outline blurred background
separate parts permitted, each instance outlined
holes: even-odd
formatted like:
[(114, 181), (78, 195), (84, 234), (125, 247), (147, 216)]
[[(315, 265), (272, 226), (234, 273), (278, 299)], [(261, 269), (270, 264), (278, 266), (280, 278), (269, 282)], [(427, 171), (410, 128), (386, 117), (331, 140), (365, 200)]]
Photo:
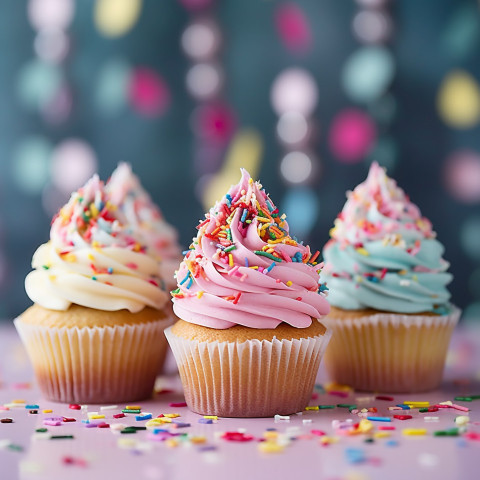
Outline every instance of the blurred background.
[(166, 217), (179, 231), (181, 243), (187, 247), (204, 212), (238, 178), (241, 165), (262, 181), (275, 203), (288, 214), (292, 233), (319, 249), (328, 240), (328, 231), (345, 201), (345, 192), (364, 180), (372, 159), (382, 164), (434, 224), (455, 278), (451, 286), (454, 302), (465, 309), (464, 320), (480, 319), (480, 12), (477, 0), (295, 0), (1, 0), (0, 15), (0, 318), (14, 318), (30, 303), (22, 285), (35, 249), (48, 238), (51, 217), (68, 199), (70, 194), (97, 170), (105, 181), (120, 161), (128, 161)]

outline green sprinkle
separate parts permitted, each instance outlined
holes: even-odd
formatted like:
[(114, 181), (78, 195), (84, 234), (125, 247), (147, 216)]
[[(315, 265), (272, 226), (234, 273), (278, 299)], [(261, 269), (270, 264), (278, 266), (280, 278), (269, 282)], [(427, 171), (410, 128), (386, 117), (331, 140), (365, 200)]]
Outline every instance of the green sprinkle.
[(357, 407), (355, 406), (350, 406), (349, 409), (350, 414), (353, 410), (357, 409)]
[(180, 293), (180, 288), (178, 288), (176, 289), (171, 291), (170, 293), (172, 294), (176, 294)]
[(125, 409), (121, 411), (123, 412), (121, 413), (137, 414), (141, 413), (141, 410), (139, 409)]
[(91, 279), (95, 281), (97, 280), (97, 277), (96, 276), (92, 276)]
[(372, 438), (367, 438), (363, 441), (366, 443), (374, 443), (374, 439)]
[(48, 429), (46, 428), (39, 428), (35, 430), (38, 433), (44, 433), (48, 431)]
[(143, 426), (130, 426), (125, 428), (130, 429), (134, 429), (136, 431), (140, 431), (147, 430), (147, 427)]
[(440, 431), (436, 431), (432, 434), (435, 436), (458, 436), (459, 434), (459, 429), (457, 428), (451, 428), (451, 429)]
[(419, 411), (421, 413), (426, 413), (430, 410), (427, 408), (420, 408)]
[(333, 409), (337, 407), (334, 405), (318, 405), (319, 409)]
[(458, 396), (453, 399), (456, 401), (461, 401), (470, 402), (474, 399), (471, 397), (466, 397)]
[(249, 224), (253, 221), (251, 219), (247, 219), (245, 222), (245, 223)]
[(225, 248), (224, 252), (229, 252), (236, 249), (236, 246), (234, 245), (232, 245), (227, 248)]
[(282, 262), (282, 259), (271, 254), (263, 251), (254, 251), (255, 254), (266, 257), (278, 262)]
[(49, 438), (52, 439), (74, 439), (74, 436), (72, 435), (53, 435)]
[(136, 434), (136, 430), (134, 429), (129, 429), (128, 428), (121, 430), (120, 433), (123, 434)]
[(469, 398), (473, 399), (471, 400), (476, 400), (480, 399), (480, 394), (475, 394), (477, 395), (470, 395)]
[(232, 241), (232, 237), (231, 230), (229, 229), (226, 230), (227, 234), (227, 239), (230, 241)]
[(278, 239), (277, 238), (274, 233), (269, 230), (269, 235), (270, 239), (274, 240)]
[(337, 407), (342, 408), (357, 408), (357, 405), (355, 404), (337, 404)]
[(12, 450), (13, 451), (18, 451), (20, 452), (24, 450), (24, 448), (22, 446), (14, 444), (10, 444), (9, 446), (8, 444), (8, 449)]
[(41, 267), (45, 270), (49, 270), (51, 268), (49, 266), (45, 265), (44, 265)]

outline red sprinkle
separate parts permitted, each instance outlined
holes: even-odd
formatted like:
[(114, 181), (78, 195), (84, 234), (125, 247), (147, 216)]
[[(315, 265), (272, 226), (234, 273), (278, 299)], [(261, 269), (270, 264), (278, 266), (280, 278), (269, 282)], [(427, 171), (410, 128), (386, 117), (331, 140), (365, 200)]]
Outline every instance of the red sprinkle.
[(81, 410), (81, 406), (77, 404), (69, 404), (69, 408), (75, 410)]
[(156, 391), (156, 393), (157, 395), (164, 394), (172, 393), (174, 391), (170, 389), (161, 389), (163, 390)]
[(108, 428), (111, 426), (107, 423), (100, 423), (102, 424), (98, 424), (98, 428)]
[(387, 396), (381, 395), (380, 396), (376, 396), (375, 399), (378, 400), (390, 401), (394, 401), (394, 397), (390, 396)]
[(126, 416), (124, 413), (120, 413), (119, 414), (115, 414), (114, 413), (113, 418), (122, 418)]
[(62, 417), (62, 421), (65, 422), (76, 422), (76, 419), (75, 418), (67, 417)]
[(428, 412), (435, 412), (439, 411), (439, 408), (434, 406), (430, 407), (428, 407)]
[(320, 430), (311, 430), (311, 432), (313, 435), (322, 436), (326, 435), (326, 433)]
[(168, 404), (170, 405), (168, 406), (173, 407), (186, 407), (187, 405), (187, 403), (185, 402), (173, 402)]
[(254, 436), (239, 432), (225, 432), (222, 434), (222, 438), (228, 441), (241, 442), (246, 442), (254, 440)]
[(156, 417), (157, 418), (163, 418), (164, 416), (164, 414), (161, 414)]
[(331, 395), (337, 396), (343, 398), (349, 397), (347, 396), (350, 395), (346, 392), (342, 391), (329, 391), (328, 394)]
[(405, 420), (412, 419), (412, 416), (410, 415), (393, 415), (394, 418), (401, 420)]
[(380, 430), (384, 430), (386, 431), (390, 430), (394, 430), (397, 428), (394, 426), (389, 426), (385, 425), (383, 426), (379, 426), (378, 429)]

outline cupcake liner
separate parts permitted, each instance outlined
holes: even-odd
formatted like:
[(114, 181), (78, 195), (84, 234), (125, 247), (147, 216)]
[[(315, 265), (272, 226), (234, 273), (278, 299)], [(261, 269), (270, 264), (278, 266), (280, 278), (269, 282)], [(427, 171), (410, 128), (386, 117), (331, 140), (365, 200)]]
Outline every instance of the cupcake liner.
[(247, 340), (241, 343), (229, 342), (201, 342), (176, 336), (169, 327), (165, 333), (177, 362), (187, 404), (192, 411), (204, 415), (216, 415), (224, 417), (264, 417), (279, 414), (291, 414), (301, 411), (308, 405), (321, 359), (331, 335), (331, 331), (327, 330), (323, 336), (302, 339), (280, 340), (274, 337), (272, 341), (262, 340)]
[(130, 401), (143, 399), (151, 396), (156, 376), (167, 347), (163, 331), (171, 322), (167, 320), (112, 327), (66, 327), (54, 328), (24, 323), (19, 316), (14, 322), (33, 365), (38, 383), (43, 395), (48, 399), (59, 402), (74, 403), (97, 403)]
[(460, 316), (460, 310), (454, 306), (450, 314), (441, 316), (409, 315), (381, 313), (357, 318), (338, 319), (329, 316), (321, 321), (333, 330), (333, 338), (325, 354), (325, 366), (332, 380), (344, 384), (349, 385), (358, 390), (373, 391), (383, 391), (392, 393), (429, 391), (434, 389), (440, 384), (451, 334)]

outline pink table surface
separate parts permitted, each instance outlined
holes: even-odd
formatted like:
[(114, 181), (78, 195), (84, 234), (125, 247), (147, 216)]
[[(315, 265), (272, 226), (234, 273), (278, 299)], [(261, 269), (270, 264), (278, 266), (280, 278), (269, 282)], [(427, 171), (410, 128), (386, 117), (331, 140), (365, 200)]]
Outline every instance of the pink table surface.
[[(395, 426), (389, 438), (377, 438), (371, 443), (366, 442), (366, 435), (338, 436), (332, 426), (332, 420), (359, 422), (359, 417), (342, 408), (307, 412), (290, 416), (290, 420), (221, 418), (213, 424), (197, 423), (201, 417), (184, 407), (169, 407), (170, 403), (184, 401), (177, 374), (159, 378), (159, 384), (165, 388), (173, 388), (176, 392), (156, 395), (154, 399), (140, 402), (144, 412), (151, 412), (154, 417), (162, 413), (180, 413), (180, 420), (192, 426), (176, 430), (189, 435), (178, 437), (179, 445), (173, 448), (163, 441), (152, 441), (146, 431), (126, 435), (114, 433), (109, 429), (88, 428), (80, 421), (87, 419), (87, 412), (98, 411), (99, 406), (89, 405), (85, 411), (70, 410), (67, 405), (53, 403), (42, 398), (35, 384), (25, 352), (12, 325), (0, 322), (0, 405), (19, 399), (40, 406), (38, 415), (31, 414), (23, 407), (0, 412), (0, 418), (11, 417), (14, 423), (0, 423), (0, 479), (139, 479), (156, 480), (197, 479), (301, 479), (354, 480), (381, 479), (466, 480), (480, 478), (480, 441), (462, 435), (457, 437), (435, 437), (432, 432), (455, 427), (454, 418), (463, 413), (449, 408), (426, 414), (411, 409), (412, 419), (403, 421), (395, 419), (390, 423), (375, 422), (376, 432), (381, 425)], [(362, 406), (379, 408), (376, 415), (393, 416), (388, 407), (406, 400), (428, 401), (432, 404), (453, 399), (456, 395), (480, 394), (480, 328), (464, 327), (456, 331), (450, 350), (445, 380), (439, 391), (414, 395), (396, 395), (393, 402), (374, 399), (361, 403), (361, 398), (370, 394), (354, 392), (345, 399), (323, 392), (311, 404), (357, 403)], [(75, 439), (35, 439), (35, 429), (43, 426), (43, 418), (49, 416), (72, 416), (78, 421), (48, 428), (51, 435), (73, 435)], [(268, 429), (275, 429), (287, 444), (280, 453), (264, 453), (259, 450), (260, 440)], [(470, 420), (465, 430), (480, 434), (480, 399), (472, 402), (454, 402), (468, 407)], [(119, 404), (118, 409), (105, 411), (106, 422), (140, 426), (146, 421), (136, 421), (134, 414), (120, 420), (111, 417), (125, 406)], [(223, 432), (240, 430), (254, 436), (254, 441), (241, 443), (225, 441), (221, 436)], [(319, 436), (310, 434), (312, 430), (320, 430), (337, 439), (336, 443), (321, 445)], [(365, 458), (359, 463), (351, 463), (346, 456), (348, 448), (355, 448)], [(404, 436), (403, 428), (426, 428), (426, 436)], [(192, 436), (206, 436), (206, 443), (199, 445), (191, 441)], [(317, 379), (321, 382), (327, 381), (322, 368)], [(425, 416), (438, 417), (438, 421), (426, 421)], [(42, 414), (42, 409), (53, 409), (52, 414)], [(67, 458), (73, 459), (73, 463), (66, 463)]]

